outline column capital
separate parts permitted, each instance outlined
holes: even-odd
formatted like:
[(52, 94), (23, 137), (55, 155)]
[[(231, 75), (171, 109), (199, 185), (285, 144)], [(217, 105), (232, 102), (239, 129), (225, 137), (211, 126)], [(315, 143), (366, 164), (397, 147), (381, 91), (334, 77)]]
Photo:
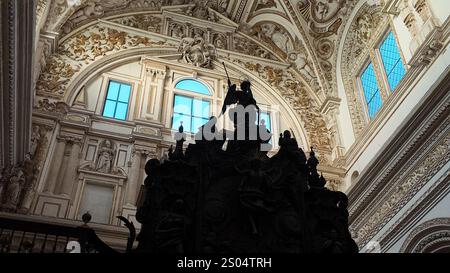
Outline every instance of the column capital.
[(67, 144), (72, 144), (81, 145), (83, 138), (82, 136), (68, 135), (64, 135), (59, 134), (61, 135), (57, 136), (57, 140), (60, 142), (65, 142)]
[(332, 97), (327, 97), (323, 104), (322, 105), (320, 110), (322, 114), (327, 114), (330, 112), (338, 112), (340, 106), (341, 100), (340, 98)]

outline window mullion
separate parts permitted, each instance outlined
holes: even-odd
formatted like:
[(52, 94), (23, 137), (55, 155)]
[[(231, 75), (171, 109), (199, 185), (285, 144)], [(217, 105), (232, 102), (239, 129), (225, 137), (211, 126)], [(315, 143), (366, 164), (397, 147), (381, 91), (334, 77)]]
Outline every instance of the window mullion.
[(193, 124), (194, 126), (194, 121), (193, 123), (194, 118), (193, 118), (195, 110), (194, 112), (194, 103), (195, 99), (194, 97), (191, 101), (191, 108), (190, 119), (190, 123), (191, 133), (195, 133), (192, 131), (194, 131)]
[(370, 57), (372, 61), (378, 88), (383, 105), (388, 98), (390, 89), (388, 80), (384, 67), (381, 57), (381, 55), (378, 49), (372, 49), (370, 55)]

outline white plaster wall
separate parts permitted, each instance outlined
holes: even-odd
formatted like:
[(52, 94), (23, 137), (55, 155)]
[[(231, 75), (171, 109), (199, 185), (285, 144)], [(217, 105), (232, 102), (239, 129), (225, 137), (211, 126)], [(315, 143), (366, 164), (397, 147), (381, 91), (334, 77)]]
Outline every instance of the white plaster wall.
[(99, 94), (101, 90), (102, 86), (103, 79), (104, 78), (101, 77), (97, 78), (93, 81), (87, 84), (85, 88), (87, 99), (87, 110), (94, 111), (98, 102), (99, 98)]
[(410, 117), (420, 105), (422, 101), (430, 91), (433, 85), (438, 81), (441, 76), (445, 76), (446, 70), (449, 66), (450, 62), (450, 45), (445, 49), (442, 53), (415, 85), (411, 87), (412, 89), (408, 96), (402, 101), (398, 103), (394, 109), (392, 114), (389, 118), (382, 126), (371, 141), (367, 145), (355, 162), (349, 166), (348, 174), (345, 179), (346, 185), (351, 185), (349, 189), (346, 190), (349, 191), (354, 185), (351, 184), (351, 175), (354, 171), (358, 171), (362, 176), (372, 161), (380, 154), (382, 149), (392, 138), (399, 129)]
[(403, 236), (396, 242), (393, 246), (386, 250), (386, 252), (391, 253), (398, 253), (402, 247), (408, 237), (411, 233), (414, 228), (427, 221), (437, 218), (450, 217), (450, 194), (447, 194), (441, 201), (418, 222)]
[[(442, 180), (448, 175), (448, 171), (450, 168), (450, 162), (448, 162), (436, 175), (429, 180), (425, 186), (421, 188), (411, 200), (372, 238), (372, 241), (377, 241), (384, 234), (403, 216), (413, 207), (414, 207), (416, 202), (427, 193), (427, 191), (431, 189), (436, 182), (443, 183)], [(426, 221), (439, 217), (450, 217), (450, 194), (448, 194), (422, 218), (417, 223), (410, 227), (406, 227), (410, 230), (403, 236), (391, 247), (387, 250), (383, 250), (383, 252), (391, 252), (389, 253), (399, 252), (402, 245), (413, 228), (417, 226)]]
[[(339, 46), (337, 60), (338, 60), (336, 68), (338, 96), (341, 100), (341, 104), (339, 108), (339, 115), (338, 119), (340, 124), (340, 129), (342, 145), (346, 150), (355, 142), (355, 137), (351, 120), (346, 93), (342, 77), (342, 73), (341, 66), (343, 56), (342, 55), (346, 35), (348, 34), (351, 24), (351, 19), (345, 26)], [(357, 12), (366, 1), (359, 1), (356, 5), (349, 17), (353, 19)]]
[(403, 21), (403, 16), (391, 16), (394, 29), (395, 30), (393, 30), (397, 37), (397, 43), (398, 43), (406, 63), (407, 63), (411, 60), (412, 56), (412, 51), (410, 46), (412, 39), (412, 38), (411, 34), (408, 29), (405, 25)]
[(438, 19), (440, 25), (442, 25), (447, 19), (450, 15), (450, 1), (448, 0), (428, 0), (428, 3), (431, 9), (432, 14)]
[(136, 78), (141, 78), (141, 74), (142, 68), (140, 63), (138, 62), (134, 62), (132, 63), (126, 64), (118, 67), (112, 70), (112, 72), (125, 75)]

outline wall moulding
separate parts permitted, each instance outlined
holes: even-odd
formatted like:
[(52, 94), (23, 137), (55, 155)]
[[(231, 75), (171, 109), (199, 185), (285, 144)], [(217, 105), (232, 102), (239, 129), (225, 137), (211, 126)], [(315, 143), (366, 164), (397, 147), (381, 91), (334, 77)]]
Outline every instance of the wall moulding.
[[(349, 191), (350, 208), (349, 208), (351, 228), (359, 234), (359, 244), (363, 245), (375, 235), (428, 181), (449, 159), (450, 154), (446, 150), (450, 142), (449, 128), (450, 122), (449, 118), (450, 110), (450, 96), (447, 91), (449, 87), (448, 74), (435, 89), (418, 111), (404, 126), (386, 147), (385, 151), (381, 151), (378, 155), (382, 159), (374, 160), (371, 169), (361, 174), (358, 183)], [(396, 181), (402, 181), (401, 185)]]
[(448, 246), (450, 239), (450, 218), (436, 218), (425, 222), (413, 229), (402, 246), (400, 251), (403, 253), (421, 253), (427, 248), (438, 241), (445, 239)]
[[(411, 65), (406, 74), (396, 89), (394, 93), (390, 95), (377, 115), (369, 124), (365, 125), (365, 128), (356, 139), (345, 155), (345, 166), (350, 169), (353, 164), (359, 159), (362, 153), (373, 139), (399, 107), (401, 102), (405, 99), (427, 73), (431, 67), (431, 62), (426, 65), (425, 64), (415, 65)], [(430, 34), (430, 41), (437, 41), (444, 48), (448, 46), (450, 39), (449, 30), (439, 35), (437, 30), (433, 31), (440, 39), (433, 40)], [(433, 61), (442, 56), (443, 50), (441, 49), (433, 52), (437, 53), (433, 57)], [(442, 74), (438, 82), (442, 82), (443, 78), (447, 75), (450, 70), (448, 67)], [(418, 60), (420, 55), (416, 54), (412, 60)], [(424, 44), (424, 51), (428, 47)]]
[(448, 181), (450, 175), (450, 171), (448, 171), (440, 178), (413, 204), (410, 207), (398, 220), (389, 227), (389, 229), (380, 236), (380, 243), (383, 247), (383, 249), (389, 249), (411, 230), (421, 220), (424, 215), (432, 210), (446, 195), (450, 193), (450, 187)]
[(423, 66), (430, 66), (437, 58), (442, 50), (442, 49), (446, 48), (449, 43), (450, 39), (450, 18), (440, 27), (435, 27), (427, 36), (425, 40), (421, 45), (415, 52), (408, 64), (412, 67)]

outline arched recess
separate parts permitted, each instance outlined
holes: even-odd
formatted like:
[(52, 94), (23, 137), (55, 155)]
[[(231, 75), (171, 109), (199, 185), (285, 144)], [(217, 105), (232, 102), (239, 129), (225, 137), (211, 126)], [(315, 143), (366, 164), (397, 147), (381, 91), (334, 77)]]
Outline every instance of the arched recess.
[(347, 100), (348, 108), (354, 132), (356, 137), (362, 133), (367, 123), (365, 119), (364, 112), (363, 102), (357, 86), (356, 80), (362, 67), (370, 55), (370, 49), (377, 40), (379, 36), (386, 28), (389, 23), (387, 14), (382, 13), (382, 6), (378, 4), (368, 3), (370, 1), (361, 1), (356, 7), (346, 25), (343, 33), (343, 37), (339, 46), (338, 59), (338, 68), (337, 72), (338, 82), (342, 83)]
[[(306, 150), (311, 145), (310, 138), (305, 126), (306, 121), (302, 120), (298, 114), (279, 92), (271, 85), (264, 80), (258, 77), (248, 70), (226, 59), (219, 59), (214, 62), (214, 72), (221, 74), (222, 79), (226, 79), (226, 74), (222, 67), (222, 61), (225, 62), (230, 74), (234, 74), (246, 77), (251, 81), (253, 86), (259, 90), (265, 91), (258, 94), (271, 105), (279, 105), (287, 115), (283, 116), (285, 124), (288, 124), (288, 128), (281, 128), (284, 130), (293, 130), (294, 135), (299, 138), (299, 142), (303, 144)], [(108, 71), (122, 65), (139, 60), (143, 57), (147, 57), (151, 56), (156, 57), (161, 56), (162, 49), (148, 48), (140, 48), (126, 49), (104, 57), (97, 60), (85, 67), (81, 73), (71, 81), (64, 93), (63, 101), (69, 105), (73, 105), (80, 92), (86, 84)], [(167, 57), (172, 60), (176, 51), (176, 48), (170, 49), (164, 48), (164, 53), (162, 58)], [(274, 136), (274, 141), (277, 141), (277, 136)], [(237, 75), (235, 78), (239, 78)]]
[(436, 218), (425, 222), (418, 226), (414, 229), (412, 231), (405, 241), (400, 251), (400, 252), (411, 253), (450, 253), (450, 218)]
[[(79, 30), (70, 37), (61, 42), (56, 53), (49, 57), (37, 83), (37, 97), (45, 97), (71, 104), (76, 98), (74, 93), (87, 83), (90, 77), (128, 58), (134, 58), (147, 55), (160, 56), (167, 56), (172, 55), (173, 59), (177, 59), (177, 49), (180, 43), (180, 39), (133, 28), (106, 21), (98, 21), (94, 24)], [(278, 61), (268, 60), (231, 51), (218, 49), (217, 53), (221, 60), (225, 60), (229, 65), (238, 67), (238, 71), (244, 71), (257, 81), (261, 81), (261, 86), (271, 94), (277, 97), (277, 104), (284, 105), (296, 122), (292, 124), (294, 128), (304, 128), (297, 131), (298, 135), (304, 135), (303, 144), (312, 146), (317, 150), (321, 164), (331, 166), (332, 161), (329, 130), (324, 115), (320, 112), (321, 102), (309, 85), (302, 82), (297, 72), (284, 63)], [(222, 69), (219, 61), (215, 66), (216, 71)], [(226, 74), (222, 70), (222, 75)]]

